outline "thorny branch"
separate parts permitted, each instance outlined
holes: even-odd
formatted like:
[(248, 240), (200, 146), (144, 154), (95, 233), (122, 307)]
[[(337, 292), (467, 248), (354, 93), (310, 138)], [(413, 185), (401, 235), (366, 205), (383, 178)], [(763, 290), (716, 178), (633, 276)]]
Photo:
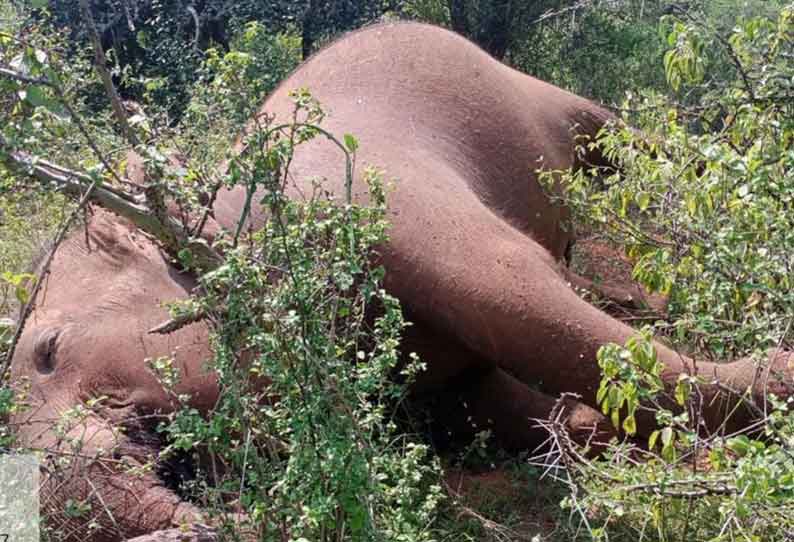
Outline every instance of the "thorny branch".
[[(609, 444), (608, 462), (603, 459), (591, 460), (586, 455), (587, 447), (575, 443), (566, 429), (567, 416), (563, 416), (564, 394), (558, 401), (547, 420), (536, 420), (538, 426), (546, 430), (549, 436), (544, 445), (549, 451), (529, 459), (529, 464), (543, 469), (543, 476), (549, 476), (566, 486), (573, 511), (578, 514), (588, 531), (593, 532), (588, 519), (592, 519), (592, 509), (586, 498), (590, 496), (598, 497), (602, 487), (611, 494), (629, 495), (639, 492), (665, 498), (686, 500), (692, 505), (699, 499), (710, 497), (742, 498), (748, 488), (740, 486), (735, 472), (716, 469), (685, 468), (702, 459), (702, 451), (724, 447), (728, 439), (756, 431), (761, 427), (771, 430), (775, 439), (786, 439), (786, 432), (779, 433), (771, 416), (749, 398), (745, 399), (753, 411), (764, 418), (751, 426), (731, 435), (712, 434), (704, 437), (697, 430), (697, 421), (689, 428), (682, 426), (681, 430), (690, 429), (694, 442), (687, 443), (685, 451), (672, 460), (665, 461), (661, 472), (644, 480), (628, 479), (613, 469), (637, 464), (651, 458), (660, 459), (654, 452), (627, 441)], [(736, 394), (735, 390), (717, 383), (724, 391)], [(692, 408), (704, 408), (703, 402), (699, 401)]]

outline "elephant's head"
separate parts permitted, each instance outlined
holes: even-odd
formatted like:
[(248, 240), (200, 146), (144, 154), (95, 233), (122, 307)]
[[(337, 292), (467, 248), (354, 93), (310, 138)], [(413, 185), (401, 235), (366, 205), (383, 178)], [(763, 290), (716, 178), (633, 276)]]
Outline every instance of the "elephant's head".
[[(172, 526), (197, 515), (195, 510), (176, 496), (154, 469), (135, 474), (129, 471), (154, 459), (158, 448), (155, 428), (163, 415), (176, 409), (176, 394), (189, 394), (191, 405), (206, 412), (217, 400), (217, 380), (204, 368), (210, 356), (207, 327), (196, 323), (164, 336), (147, 332), (169, 317), (162, 303), (187, 296), (195, 284), (193, 278), (176, 270), (152, 241), (105, 211), (95, 211), (84, 231), (75, 232), (57, 251), (12, 359), (12, 381), (23, 390), (29, 407), (13, 418), (22, 445), (46, 451), (50, 471), (43, 489), (43, 510), (61, 514), (65, 523), (57, 528), (75, 539), (86, 538), (92, 518), (102, 528), (91, 535), (92, 539), (118, 539)], [(169, 357), (181, 378), (175, 389), (167, 391), (145, 361)], [(63, 515), (64, 503), (72, 499), (73, 513)]]

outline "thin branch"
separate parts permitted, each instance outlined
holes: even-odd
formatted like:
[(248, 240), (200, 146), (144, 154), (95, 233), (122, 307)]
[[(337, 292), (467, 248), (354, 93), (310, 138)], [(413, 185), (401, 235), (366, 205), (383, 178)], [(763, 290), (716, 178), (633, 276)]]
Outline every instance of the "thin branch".
[(744, 86), (751, 100), (755, 102), (756, 98), (755, 92), (749, 76), (730, 41), (723, 36), (717, 31), (709, 26), (707, 22), (697, 17), (686, 9), (679, 6), (672, 6), (675, 11), (680, 15), (710, 32), (725, 50), (741, 78)]
[(18, 81), (23, 83), (47, 86), (51, 87), (52, 83), (46, 79), (40, 78), (35, 78), (3, 66), (0, 66), (0, 76)]
[(207, 313), (203, 311), (198, 311), (198, 312), (182, 315), (168, 320), (150, 329), (147, 333), (152, 334), (169, 334), (189, 325), (200, 321), (208, 317)]
[[(294, 122), (281, 124), (270, 128), (261, 135), (267, 140), (272, 137), (274, 133), (289, 129), (294, 130), (300, 128), (307, 128), (316, 131), (327, 139), (341, 150), (345, 157), (345, 200), (347, 204), (352, 204), (352, 188), (354, 168), (354, 164), (352, 155), (345, 145), (331, 133), (316, 124), (303, 122)], [(250, 144), (245, 144), (238, 155), (238, 159), (244, 157), (250, 150)]]
[[(56, 80), (52, 80), (44, 78), (33, 78), (10, 69), (0, 66), (0, 76), (12, 79), (29, 84), (38, 84), (46, 86), (53, 90), (67, 111), (70, 117), (75, 123), (80, 133), (86, 140), (91, 149), (103, 165), (120, 184), (125, 183), (110, 165), (98, 148), (81, 119), (67, 98), (63, 90)], [(5, 37), (11, 36), (3, 32), (0, 32)], [(22, 43), (27, 43), (22, 40), (16, 40)], [(0, 144), (4, 143), (0, 140)]]
[[(638, 484), (623, 486), (614, 489), (628, 493), (635, 491), (641, 491), (658, 495), (676, 498), (690, 498), (703, 497), (711, 495), (733, 495), (738, 492), (738, 488), (730, 484), (731, 478), (726, 478), (717, 480), (670, 480), (656, 483)], [(663, 486), (683, 486), (696, 487), (699, 489), (667, 489)]]
[[(59, 165), (40, 158), (30, 159), (36, 163), (80, 181), (87, 184), (94, 180), (87, 175), (65, 168)], [(115, 195), (131, 203), (138, 205), (145, 205), (145, 199), (140, 195), (137, 196), (115, 188), (115, 187), (105, 184), (102, 189), (113, 193)], [(121, 183), (133, 186), (137, 186), (134, 182), (121, 178)]]
[(570, 12), (575, 12), (588, 7), (594, 2), (591, 0), (582, 0), (572, 5), (558, 10), (549, 9), (529, 24), (533, 25), (548, 19), (558, 17)]
[(90, 34), (95, 54), (95, 67), (103, 82), (107, 95), (110, 100), (114, 114), (124, 136), (132, 145), (138, 145), (139, 141), (128, 122), (126, 113), (113, 83), (111, 74), (107, 67), (105, 55), (89, 4), (87, 0), (80, 0), (79, 5)]
[(193, 46), (194, 51), (198, 51), (198, 46), (200, 39), (200, 33), (201, 29), (199, 17), (195, 8), (192, 5), (187, 7), (187, 10), (192, 17), (195, 25), (195, 30)]
[(128, 29), (132, 32), (136, 32), (135, 25), (133, 19), (127, 0), (122, 0), (122, 4), (127, 21)]

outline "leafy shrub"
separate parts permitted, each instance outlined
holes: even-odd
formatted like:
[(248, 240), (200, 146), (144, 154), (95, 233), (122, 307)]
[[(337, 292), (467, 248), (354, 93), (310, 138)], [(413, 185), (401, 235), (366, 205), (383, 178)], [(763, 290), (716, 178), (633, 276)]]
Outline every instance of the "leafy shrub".
[[(259, 25), (249, 25), (229, 53), (210, 55), (205, 63), (207, 91), (196, 93), (191, 127), (169, 127), (167, 115), (142, 108), (129, 119), (151, 186), (170, 194), (183, 209), (204, 212), (199, 192), (239, 184), (250, 195), (238, 228), (225, 239), (223, 264), (201, 277), (203, 296), (173, 306), (178, 314), (199, 311), (212, 322), (213, 365), (222, 389), (219, 402), (207, 418), (186, 407), (161, 426), (167, 445), (163, 454), (200, 452), (215, 468), (203, 469), (184, 491), (207, 508), (216, 527), (233, 540), (246, 533), (264, 540), (430, 540), (434, 537), (436, 506), (441, 499), (438, 465), (427, 446), (399, 429), (394, 419), (419, 362), (397, 357), (404, 322), (398, 302), (382, 290), (383, 270), (372, 265), (374, 247), (387, 241), (385, 191), (378, 171), (367, 171), (372, 203), (366, 207), (320, 198), (298, 203), (287, 200), (283, 193), (295, 147), (315, 137), (328, 137), (340, 147), (340, 159), (347, 159), (350, 183), (357, 143), (351, 134), (339, 141), (321, 129), (322, 111), (306, 92), (295, 94), (297, 124), (273, 127), (265, 117), (247, 137), (252, 150), (232, 159), (223, 176), (198, 168), (190, 158), (201, 154), (199, 132), (232, 135), (294, 60), (295, 38), (267, 35)], [(122, 139), (121, 149), (130, 147), (115, 131), (102, 131), (113, 123), (87, 123), (81, 113), (79, 83), (42, 38), (41, 48), (24, 46), (15, 39), (24, 76), (1, 83), (14, 92), (2, 139), (4, 153), (41, 153), (52, 142), (57, 155), (118, 191), (128, 187), (111, 179), (119, 173), (109, 157), (109, 143)], [(166, 389), (171, 391), (180, 376), (167, 357), (149, 361)], [(85, 419), (96, 403), (76, 407), (53, 427), (62, 435)], [(269, 218), (261, 232), (248, 232), (243, 226), (253, 205), (263, 205)], [(166, 135), (176, 147), (188, 148), (184, 168), (168, 165)], [(63, 514), (89, 521), (88, 504), (71, 500)], [(53, 126), (87, 145), (56, 147)], [(8, 177), (8, 193), (16, 194), (22, 179)], [(187, 267), (193, 263), (188, 248), (177, 254)], [(253, 202), (253, 192), (261, 187), (267, 194), (263, 202)], [(66, 118), (55, 114), (64, 103), (73, 108)], [(0, 396), (1, 415), (14, 406)]]
[[(794, 242), (791, 206), (794, 188), (790, 175), (792, 164), (788, 146), (792, 137), (791, 106), (787, 97), (791, 78), (791, 12), (788, 8), (781, 10), (778, 19), (754, 18), (737, 27), (727, 40), (712, 37), (695, 23), (674, 22), (664, 63), (669, 82), (675, 87), (689, 83), (704, 94), (698, 105), (677, 104), (656, 93), (633, 98), (629, 109), (638, 113), (631, 118), (637, 130), (621, 126), (600, 138), (600, 143), (620, 171), (594, 179), (583, 172), (565, 178), (566, 199), (581, 222), (604, 232), (624, 246), (635, 262), (634, 277), (650, 290), (670, 295), (668, 322), (662, 326), (675, 335), (677, 341), (686, 342), (719, 360), (777, 346), (786, 335), (794, 305), (791, 286)], [(737, 77), (724, 85), (715, 86), (705, 78), (705, 65), (699, 53), (717, 46), (728, 47), (727, 56), (736, 58)]]
[[(289, 200), (283, 193), (295, 147), (315, 137), (330, 137), (318, 128), (323, 113), (306, 92), (296, 93), (296, 124), (278, 128), (267, 124), (247, 137), (251, 150), (231, 164), (229, 181), (246, 187), (249, 195), (262, 188), (268, 221), (244, 243), (239, 237), (230, 238), (223, 265), (201, 278), (205, 296), (175, 306), (176, 312), (199, 311), (212, 316), (215, 357), (211, 368), (217, 373), (222, 391), (219, 402), (207, 419), (187, 408), (176, 413), (162, 429), (171, 443), (166, 451), (206, 449), (213, 462), (223, 466), (221, 478), (213, 480), (207, 471), (193, 484), (205, 506), (222, 513), (231, 494), (248, 519), (228, 525), (236, 534), (249, 529), (261, 540), (431, 540), (434, 512), (440, 497), (437, 469), (426, 446), (397, 431), (393, 409), (403, 400), (411, 375), (421, 368), (416, 360), (400, 368), (398, 350), (403, 321), (398, 301), (382, 290), (383, 269), (371, 266), (373, 248), (387, 240), (385, 196), (380, 175), (375, 169), (365, 172), (373, 202), (367, 208), (318, 196), (301, 203)], [(344, 153), (353, 153), (358, 145), (352, 136), (345, 136)]]
[(509, 59), (513, 65), (525, 72), (578, 94), (608, 103), (619, 103), (626, 92), (649, 88), (663, 89), (665, 84), (663, 76), (658, 68), (664, 51), (664, 41), (659, 35), (660, 6), (650, 4), (642, 12), (634, 1), (614, 3), (598, 3), (536, 23), (534, 31), (526, 33), (525, 39), (519, 42), (510, 54)]
[(259, 23), (251, 22), (231, 40), (230, 49), (227, 53), (217, 49), (209, 49), (199, 69), (199, 79), (192, 87), (192, 91), (180, 128), (176, 134), (176, 143), (184, 154), (197, 161), (211, 164), (220, 160), (232, 134), (239, 133), (243, 126), (256, 112), (266, 96), (296, 67), (300, 60), (300, 38), (291, 33), (271, 34)]
[[(654, 333), (662, 333), (675, 345), (702, 356), (726, 360), (747, 353), (766, 359), (766, 349), (791, 349), (793, 302), (791, 285), (794, 243), (791, 207), (794, 195), (790, 142), (794, 136), (790, 100), (794, 19), (794, 4), (765, 17), (740, 18), (728, 37), (718, 34), (697, 14), (684, 14), (669, 21), (669, 49), (663, 58), (667, 80), (675, 90), (691, 90), (698, 100), (681, 103), (656, 93), (644, 93), (627, 104), (636, 130), (619, 124), (598, 140), (618, 169), (594, 178), (580, 172), (561, 176), (565, 197), (580, 220), (622, 244), (635, 263), (633, 276), (648, 289), (669, 295), (669, 315), (623, 345), (606, 345), (597, 354), (603, 377), (597, 400), (627, 434), (634, 433), (636, 415), (655, 417), (659, 429), (651, 434), (646, 449), (628, 441), (615, 445), (605, 459), (589, 461), (561, 435), (560, 444), (571, 492), (564, 504), (573, 509), (594, 540), (785, 540), (792, 533), (791, 509), (794, 473), (791, 403), (771, 396), (767, 404), (756, 404), (747, 396), (744, 406), (757, 414), (758, 423), (737, 434), (707, 433), (701, 422), (706, 404), (700, 386), (708, 376), (681, 375), (674, 390), (666, 392), (661, 380), (662, 367), (650, 342)], [(730, 66), (712, 78), (709, 71), (715, 66)]]

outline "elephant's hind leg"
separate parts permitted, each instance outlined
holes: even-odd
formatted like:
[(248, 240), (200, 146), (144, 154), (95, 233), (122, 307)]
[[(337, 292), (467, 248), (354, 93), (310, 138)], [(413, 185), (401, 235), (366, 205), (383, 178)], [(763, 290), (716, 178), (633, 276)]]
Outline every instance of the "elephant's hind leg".
[(465, 442), (472, 440), (480, 431), (491, 430), (498, 445), (511, 450), (535, 450), (549, 443), (549, 433), (541, 424), (552, 416), (559, 420), (572, 439), (582, 445), (589, 444), (593, 450), (599, 450), (616, 434), (608, 420), (597, 411), (573, 399), (558, 399), (532, 389), (500, 368), (472, 371), (458, 378), (456, 384), (437, 398), (433, 413), (435, 420), (452, 439)]

